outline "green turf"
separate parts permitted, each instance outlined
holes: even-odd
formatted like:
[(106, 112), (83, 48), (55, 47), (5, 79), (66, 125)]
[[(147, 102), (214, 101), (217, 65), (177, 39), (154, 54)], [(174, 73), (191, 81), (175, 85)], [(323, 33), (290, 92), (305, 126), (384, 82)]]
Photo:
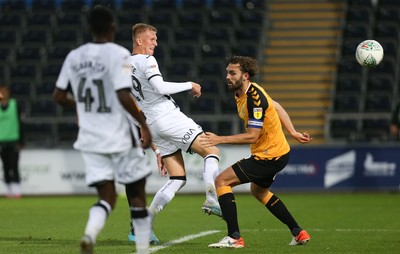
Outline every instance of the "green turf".
[[(302, 227), (310, 233), (312, 240), (305, 246), (288, 246), (291, 236), (287, 228), (276, 219), (252, 197), (246, 194), (236, 195), (238, 204), (239, 220), (246, 247), (242, 249), (229, 250), (221, 249), (209, 249), (207, 245), (217, 241), (226, 235), (226, 229), (224, 221), (216, 217), (203, 215), (199, 209), (204, 199), (204, 195), (178, 195), (166, 209), (158, 215), (155, 221), (155, 229), (163, 248), (154, 252), (159, 254), (174, 253), (225, 253), (229, 252), (240, 253), (394, 253), (400, 253), (400, 193), (329, 194), (281, 194), (276, 194), (282, 199)], [(46, 254), (78, 253), (78, 242), (85, 226), (89, 206), (96, 201), (96, 197), (25, 197), (19, 200), (0, 198), (0, 253), (31, 254), (35, 253)], [(125, 199), (120, 198), (114, 212), (110, 216), (106, 226), (99, 237), (95, 253), (114, 254), (134, 253), (135, 247), (127, 241), (129, 226), (129, 214)], [(188, 241), (167, 246), (167, 242), (211, 230), (220, 230), (218, 232)]]

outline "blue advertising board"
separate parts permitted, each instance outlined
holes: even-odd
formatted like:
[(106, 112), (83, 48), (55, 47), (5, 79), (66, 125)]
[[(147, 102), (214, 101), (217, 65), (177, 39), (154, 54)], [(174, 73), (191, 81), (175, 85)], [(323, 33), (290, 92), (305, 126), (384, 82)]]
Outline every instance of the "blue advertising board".
[(344, 147), (340, 148), (324, 147), (308, 147), (300, 146), (292, 149), (289, 163), (284, 170), (279, 173), (271, 189), (300, 190), (393, 190), (400, 191), (400, 147)]

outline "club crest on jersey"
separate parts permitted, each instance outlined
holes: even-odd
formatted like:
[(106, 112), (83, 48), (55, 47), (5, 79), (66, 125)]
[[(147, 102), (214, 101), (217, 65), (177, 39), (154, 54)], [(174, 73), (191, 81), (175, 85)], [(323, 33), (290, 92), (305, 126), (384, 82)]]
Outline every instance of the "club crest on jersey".
[(253, 115), (255, 119), (261, 119), (262, 115), (262, 110), (263, 112), (262, 108), (258, 107), (256, 108), (254, 108), (253, 111)]

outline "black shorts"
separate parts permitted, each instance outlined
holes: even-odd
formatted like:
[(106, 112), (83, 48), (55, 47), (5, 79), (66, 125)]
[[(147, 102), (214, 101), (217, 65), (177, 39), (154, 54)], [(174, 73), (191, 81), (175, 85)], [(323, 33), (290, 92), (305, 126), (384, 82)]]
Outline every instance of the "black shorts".
[(266, 160), (256, 160), (253, 156), (241, 160), (232, 165), (234, 171), (242, 184), (250, 182), (254, 183), (261, 187), (265, 188), (269, 188), (272, 184), (275, 178), (276, 174), (282, 170), (287, 164), (289, 160), (289, 153), (288, 153), (276, 159)]

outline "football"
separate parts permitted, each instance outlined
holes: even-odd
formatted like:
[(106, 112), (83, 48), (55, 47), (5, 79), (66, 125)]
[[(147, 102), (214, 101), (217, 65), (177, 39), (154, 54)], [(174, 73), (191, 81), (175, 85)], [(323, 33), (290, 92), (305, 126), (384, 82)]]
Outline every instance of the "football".
[(382, 61), (384, 53), (383, 47), (380, 44), (380, 43), (374, 40), (366, 40), (362, 42), (357, 46), (355, 55), (358, 62), (358, 63), (364, 67), (374, 67), (380, 63)]

